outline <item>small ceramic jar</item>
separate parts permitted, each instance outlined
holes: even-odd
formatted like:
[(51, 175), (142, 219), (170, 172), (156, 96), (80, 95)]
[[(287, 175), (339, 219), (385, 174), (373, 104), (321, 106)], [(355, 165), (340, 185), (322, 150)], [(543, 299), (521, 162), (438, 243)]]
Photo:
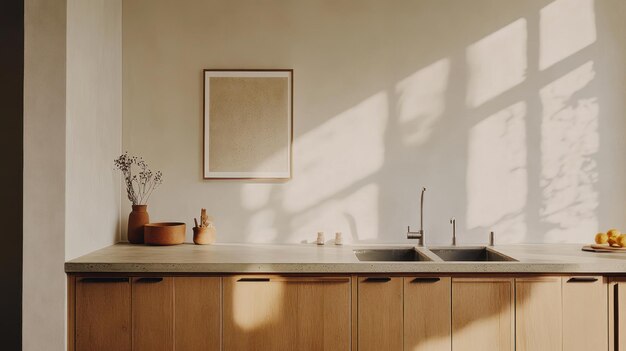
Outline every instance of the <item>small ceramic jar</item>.
[(216, 233), (215, 228), (210, 226), (211, 227), (193, 227), (193, 240), (195, 244), (199, 245), (214, 244), (216, 237)]

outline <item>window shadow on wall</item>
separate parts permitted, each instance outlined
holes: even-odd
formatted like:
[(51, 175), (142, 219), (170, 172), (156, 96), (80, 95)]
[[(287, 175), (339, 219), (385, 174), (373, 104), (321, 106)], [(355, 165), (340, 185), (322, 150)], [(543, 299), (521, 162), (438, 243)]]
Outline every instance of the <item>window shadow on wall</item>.
[[(612, 95), (602, 86), (608, 83), (601, 54), (607, 45), (598, 36), (596, 11), (605, 19), (607, 10), (589, 0), (561, 0), (495, 5), (488, 1), (469, 4), (424, 2), (409, 5), (401, 15), (390, 6), (369, 4), (361, 11), (381, 11), (381, 22), (372, 22), (358, 10), (334, 24), (320, 29), (305, 43), (325, 53), (296, 72), (296, 124), (293, 179), (283, 184), (242, 184), (240, 202), (251, 218), (238, 231), (246, 233), (246, 242), (296, 242), (313, 239), (315, 231), (343, 231), (355, 242), (403, 242), (406, 225), (418, 223), (419, 189), (427, 186), (425, 216), (427, 243), (446, 244), (450, 242), (448, 218), (455, 216), (461, 225), (460, 243), (486, 243), (489, 231), (495, 230), (500, 243), (535, 242), (579, 242), (599, 230), (600, 168), (601, 94)], [(324, 30), (349, 47), (333, 50), (316, 40)], [(310, 111), (325, 111), (330, 117), (320, 124), (311, 125)], [(309, 76), (311, 71), (327, 64), (323, 79)], [(395, 22), (384, 21), (390, 11), (396, 15)], [(333, 108), (355, 102), (337, 113)]]

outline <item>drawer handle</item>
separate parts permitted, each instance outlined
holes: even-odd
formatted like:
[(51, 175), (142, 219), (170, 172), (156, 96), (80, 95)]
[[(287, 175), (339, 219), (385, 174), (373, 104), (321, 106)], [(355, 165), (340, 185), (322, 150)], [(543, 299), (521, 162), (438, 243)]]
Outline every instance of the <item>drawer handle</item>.
[(144, 278), (140, 278), (135, 282), (142, 283), (158, 283), (163, 281), (163, 278), (161, 277), (142, 277)]
[(269, 282), (270, 280), (270, 278), (241, 278), (237, 281), (240, 282)]
[(439, 282), (440, 280), (440, 278), (436, 277), (417, 277), (410, 282), (413, 283), (432, 283)]
[(282, 278), (278, 278), (272, 279), (273, 282), (296, 283), (342, 283), (350, 282), (350, 277), (317, 277), (313, 278), (303, 277), (290, 277)]
[(598, 278), (592, 277), (575, 277), (571, 278), (566, 282), (571, 283), (590, 283), (598, 281)]
[(89, 278), (82, 278), (80, 281), (84, 283), (109, 283), (126, 282), (126, 284), (129, 280), (128, 276), (127, 278), (119, 277), (91, 277)]
[(383, 283), (391, 281), (391, 278), (389, 277), (367, 277), (364, 282), (381, 283)]

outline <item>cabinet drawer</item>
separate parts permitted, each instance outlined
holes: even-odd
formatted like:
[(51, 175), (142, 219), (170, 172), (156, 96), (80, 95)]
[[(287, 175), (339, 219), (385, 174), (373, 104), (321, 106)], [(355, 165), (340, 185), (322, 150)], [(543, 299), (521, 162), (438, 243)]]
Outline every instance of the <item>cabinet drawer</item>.
[(75, 281), (75, 298), (73, 302), (75, 307), (75, 332), (74, 339), (76, 351), (88, 351), (131, 350), (131, 284), (129, 278), (119, 277), (77, 277)]
[(475, 350), (488, 351), (514, 350), (514, 315), (513, 292), (513, 279), (505, 278), (452, 278), (452, 350), (457, 351), (471, 351)]
[(515, 278), (516, 292), (515, 300), (516, 312), (516, 351), (549, 350), (562, 350), (562, 302), (561, 277), (528, 277), (530, 278)]
[(141, 277), (139, 278), (133, 278), (132, 293), (132, 321), (133, 351), (170, 351), (174, 349), (173, 320), (173, 277)]
[(600, 276), (563, 276), (562, 281), (563, 327), (563, 349), (569, 351), (608, 350), (608, 305), (608, 284), (605, 277)]
[(349, 350), (351, 343), (351, 281), (350, 277), (291, 277), (269, 276), (237, 276), (224, 278), (224, 350)]
[(403, 277), (384, 277), (375, 276), (371, 277), (358, 277), (358, 351), (371, 351), (385, 350), (394, 351), (403, 349)]
[(404, 350), (419, 351), (451, 351), (451, 277), (404, 277)]

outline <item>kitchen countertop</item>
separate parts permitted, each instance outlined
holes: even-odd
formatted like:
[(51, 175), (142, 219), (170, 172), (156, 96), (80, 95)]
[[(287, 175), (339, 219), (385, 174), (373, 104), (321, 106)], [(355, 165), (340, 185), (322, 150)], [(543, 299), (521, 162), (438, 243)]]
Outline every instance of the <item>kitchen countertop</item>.
[[(331, 245), (319, 246), (312, 244), (271, 245), (267, 244), (221, 244), (200, 246), (187, 243), (175, 246), (149, 246), (120, 243), (93, 252), (65, 263), (65, 272), (70, 273), (119, 272), (137, 273), (146, 272), (173, 273), (352, 273), (552, 273), (571, 273), (626, 274), (626, 253), (601, 253), (585, 252), (581, 250), (582, 244), (534, 244), (493, 246), (494, 250), (518, 260), (518, 262), (446, 262), (441, 261), (421, 262), (360, 262), (352, 251), (356, 249), (409, 248), (414, 247), (406, 244), (352, 245), (337, 246)], [(423, 251), (431, 258), (437, 259), (431, 252)]]

